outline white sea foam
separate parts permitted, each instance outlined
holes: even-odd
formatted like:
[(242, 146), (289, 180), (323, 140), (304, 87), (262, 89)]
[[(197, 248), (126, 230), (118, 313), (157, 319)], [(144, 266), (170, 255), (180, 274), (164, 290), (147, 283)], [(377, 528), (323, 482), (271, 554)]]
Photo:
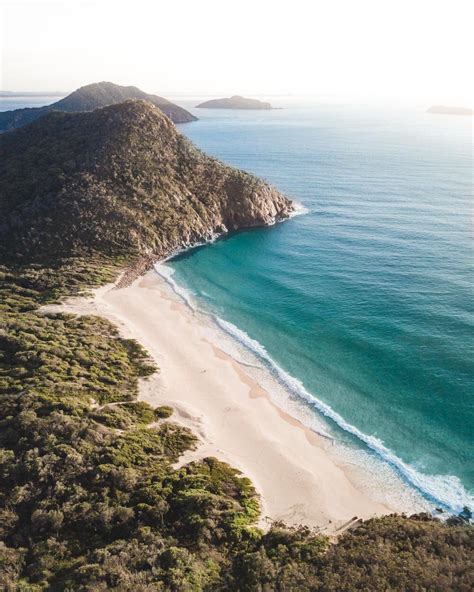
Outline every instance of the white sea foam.
[(174, 269), (170, 267), (163, 264), (158, 263), (154, 265), (155, 270), (166, 282), (170, 286), (177, 296), (181, 298), (188, 307), (194, 312), (196, 310), (189, 292), (177, 284), (172, 277), (175, 271)]
[(447, 475), (425, 475), (403, 461), (384, 445), (382, 441), (374, 436), (367, 435), (348, 422), (328, 405), (315, 397), (306, 390), (302, 382), (285, 372), (269, 355), (264, 346), (234, 325), (214, 315), (215, 320), (219, 327), (258, 357), (285, 388), (292, 394), (302, 399), (337, 424), (340, 428), (356, 437), (381, 458), (395, 468), (405, 481), (414, 487), (428, 499), (438, 505), (442, 506), (451, 512), (458, 513), (466, 506), (472, 508), (474, 507), (474, 498), (466, 491), (458, 477)]
[(183, 245), (182, 247), (178, 248), (173, 251), (165, 258), (160, 261), (164, 262), (171, 260), (180, 255), (190, 250), (195, 249), (199, 247), (208, 245), (213, 243), (221, 237), (226, 234), (227, 231), (219, 233), (211, 233), (208, 239), (188, 244)]
[(294, 210), (290, 213), (289, 218), (293, 218), (294, 217), (308, 214), (311, 211), (305, 205), (299, 202), (293, 201), (294, 206)]

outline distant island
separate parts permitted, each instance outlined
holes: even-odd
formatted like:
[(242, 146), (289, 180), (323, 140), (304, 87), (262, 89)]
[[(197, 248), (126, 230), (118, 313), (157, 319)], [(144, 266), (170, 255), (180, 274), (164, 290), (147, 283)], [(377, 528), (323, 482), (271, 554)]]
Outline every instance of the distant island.
[(50, 105), (36, 108), (24, 108), (4, 112), (0, 112), (0, 132), (18, 128), (39, 118), (52, 111), (75, 112), (84, 112), (134, 99), (146, 100), (156, 106), (175, 123), (183, 123), (197, 120), (197, 118), (186, 110), (160, 96), (148, 94), (134, 86), (122, 86), (109, 82), (100, 82), (83, 86), (64, 98)]
[(474, 111), (469, 108), (458, 107), (439, 105), (435, 105), (427, 109), (427, 113), (437, 114), (458, 115), (468, 116), (472, 116)]
[(256, 99), (246, 98), (235, 94), (234, 96), (227, 98), (214, 99), (203, 102), (196, 106), (197, 108), (220, 109), (231, 109), (254, 110), (271, 110), (273, 108), (269, 102), (260, 101)]

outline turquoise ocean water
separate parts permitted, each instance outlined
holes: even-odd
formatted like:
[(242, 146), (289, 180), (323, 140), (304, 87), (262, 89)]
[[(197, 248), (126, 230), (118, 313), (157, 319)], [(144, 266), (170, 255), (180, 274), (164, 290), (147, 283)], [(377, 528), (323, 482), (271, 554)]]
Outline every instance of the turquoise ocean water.
[(307, 104), (281, 100), (285, 109), (268, 112), (194, 110), (201, 120), (181, 126), (181, 131), (201, 148), (229, 163), (260, 175), (307, 208), (308, 212), (274, 227), (243, 232), (181, 255), (171, 262), (175, 280), (189, 290), (202, 307), (215, 313), (234, 336), (255, 351), (277, 378), (289, 386), (289, 396), (310, 399), (314, 412), (328, 415), (331, 434), (348, 445), (365, 449), (390, 463), (402, 478), (436, 505), (455, 511), (472, 504), (474, 484), (474, 411), (472, 191), (471, 118), (429, 115), (419, 108), (357, 107), (343, 105)]
[[(186, 253), (168, 263), (174, 270), (174, 279), (191, 293), (200, 307), (215, 314), (225, 331), (254, 353), (286, 389), (290, 400), (300, 399), (312, 415), (327, 417), (326, 429), (344, 445), (390, 464), (400, 477), (436, 505), (455, 512), (473, 503), (474, 477), (474, 409), (472, 191), (472, 119), (427, 114), (420, 108), (357, 107), (271, 98), (272, 102), (286, 108), (269, 112), (194, 110), (200, 119), (179, 129), (201, 148), (229, 163), (260, 175), (307, 208), (307, 213), (274, 227), (243, 232)], [(56, 100), (36, 98), (0, 100), (0, 110), (41, 104)], [(198, 102), (178, 100), (187, 109)]]

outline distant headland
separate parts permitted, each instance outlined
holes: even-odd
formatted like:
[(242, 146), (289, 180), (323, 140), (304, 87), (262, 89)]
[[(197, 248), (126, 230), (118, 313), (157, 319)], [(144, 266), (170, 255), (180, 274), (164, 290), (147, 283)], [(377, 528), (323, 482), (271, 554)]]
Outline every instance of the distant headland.
[(197, 120), (197, 118), (186, 110), (162, 97), (146, 93), (134, 86), (122, 86), (106, 81), (83, 86), (57, 102), (42, 107), (17, 109), (0, 113), (0, 132), (18, 128), (39, 118), (52, 111), (75, 112), (83, 112), (90, 111), (129, 100), (138, 99), (146, 100), (159, 109), (175, 123), (183, 123)]
[(220, 109), (233, 109), (256, 110), (269, 110), (273, 109), (272, 105), (268, 102), (264, 102), (256, 99), (246, 98), (235, 94), (234, 96), (227, 98), (214, 99), (203, 102), (196, 106), (197, 108)]
[(474, 112), (473, 110), (469, 108), (448, 106), (440, 105), (435, 105), (428, 108), (427, 113), (437, 114), (456, 115), (472, 116)]

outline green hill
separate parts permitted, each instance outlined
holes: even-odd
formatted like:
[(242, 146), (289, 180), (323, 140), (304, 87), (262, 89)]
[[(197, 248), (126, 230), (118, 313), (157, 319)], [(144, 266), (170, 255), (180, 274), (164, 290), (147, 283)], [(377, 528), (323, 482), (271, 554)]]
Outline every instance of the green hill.
[(134, 256), (147, 255), (158, 259), (179, 248), (237, 229), (268, 224), (288, 216), (292, 210), (292, 203), (263, 181), (207, 156), (193, 146), (157, 108), (145, 101), (131, 101), (90, 112), (72, 114), (53, 112), (26, 127), (0, 136), (0, 259), (23, 261), (50, 261), (56, 257), (98, 254)]
[(54, 110), (68, 112), (79, 112), (88, 111), (133, 99), (147, 100), (157, 107), (175, 123), (183, 123), (197, 120), (197, 118), (184, 109), (159, 96), (148, 94), (133, 86), (122, 86), (109, 82), (100, 82), (81, 87), (66, 97), (50, 105), (37, 108), (26, 108), (3, 112), (0, 112), (0, 132), (18, 128), (35, 120)]

